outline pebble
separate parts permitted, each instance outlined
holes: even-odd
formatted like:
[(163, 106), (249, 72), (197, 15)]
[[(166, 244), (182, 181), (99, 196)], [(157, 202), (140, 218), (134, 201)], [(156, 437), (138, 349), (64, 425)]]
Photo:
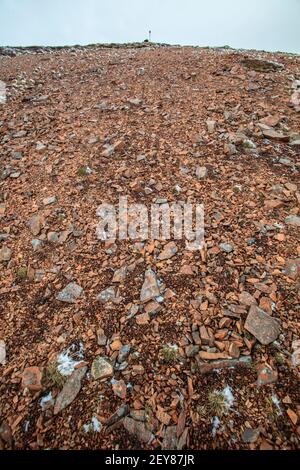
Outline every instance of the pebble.
[(160, 293), (157, 281), (156, 274), (150, 269), (149, 269), (145, 271), (144, 279), (144, 283), (143, 283), (140, 295), (140, 301), (144, 303), (158, 296), (159, 296)]

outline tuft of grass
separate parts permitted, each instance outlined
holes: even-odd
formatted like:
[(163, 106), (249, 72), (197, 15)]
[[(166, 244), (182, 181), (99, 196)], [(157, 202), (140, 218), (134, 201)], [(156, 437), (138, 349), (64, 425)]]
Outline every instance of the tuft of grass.
[(17, 274), (17, 278), (21, 280), (23, 280), (27, 278), (27, 268), (25, 267), (20, 267), (19, 269), (18, 267)]
[(276, 352), (274, 356), (275, 360), (276, 360), (277, 364), (281, 365), (285, 364), (285, 358), (283, 354), (279, 352)]
[(49, 387), (55, 387), (61, 389), (66, 381), (66, 377), (65, 377), (58, 371), (56, 363), (50, 363), (46, 368), (44, 374), (44, 379), (43, 377), (45, 384)]
[(219, 417), (226, 413), (227, 409), (226, 401), (222, 393), (217, 391), (213, 391), (208, 394), (207, 400), (208, 400), (207, 404), (207, 408), (210, 413), (215, 416)]
[(83, 177), (87, 176), (89, 173), (87, 167), (83, 167), (85, 166), (79, 168), (77, 174), (79, 175), (77, 176)]
[(176, 347), (169, 345), (167, 345), (162, 348), (161, 353), (163, 357), (164, 362), (168, 363), (169, 364), (173, 363), (177, 361), (177, 348), (174, 348)]

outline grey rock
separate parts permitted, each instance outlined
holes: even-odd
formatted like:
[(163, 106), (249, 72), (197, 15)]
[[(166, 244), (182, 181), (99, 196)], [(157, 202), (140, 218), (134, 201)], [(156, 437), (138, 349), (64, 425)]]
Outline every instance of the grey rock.
[(113, 376), (113, 366), (109, 359), (105, 357), (101, 356), (97, 356), (93, 361), (92, 365), (91, 370), (92, 377), (96, 380), (107, 378)]
[(142, 302), (146, 302), (158, 296), (159, 296), (160, 293), (157, 281), (156, 274), (150, 269), (149, 269), (145, 271), (145, 276), (140, 295), (140, 299)]
[(1, 248), (0, 253), (0, 262), (5, 262), (11, 260), (12, 250), (5, 246)]
[(234, 249), (234, 248), (231, 244), (227, 243), (222, 243), (219, 245), (222, 250), (227, 253), (231, 253)]
[(300, 217), (295, 215), (290, 215), (285, 218), (285, 223), (289, 225), (295, 226), (296, 227), (300, 227)]
[(73, 282), (67, 285), (62, 291), (60, 291), (56, 297), (57, 300), (64, 302), (71, 303), (75, 303), (77, 299), (82, 295), (83, 289), (77, 284)]

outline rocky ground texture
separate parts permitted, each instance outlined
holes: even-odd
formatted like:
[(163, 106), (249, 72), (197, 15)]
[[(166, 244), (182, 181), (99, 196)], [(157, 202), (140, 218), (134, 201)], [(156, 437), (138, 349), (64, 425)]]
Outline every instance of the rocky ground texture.
[[(218, 49), (182, 47), (145, 46), (21, 50), (9, 48), (0, 49), (0, 80), (6, 83), (7, 97), (0, 103), (0, 449), (298, 449), (300, 440), (299, 368), (300, 360), (299, 296), (300, 259), (300, 187), (300, 65), (299, 56)], [(184, 241), (130, 240), (103, 243), (96, 238), (97, 208), (102, 201), (117, 205), (119, 196), (127, 195), (129, 203), (178, 202), (203, 203), (205, 208), (205, 248), (189, 252)]]

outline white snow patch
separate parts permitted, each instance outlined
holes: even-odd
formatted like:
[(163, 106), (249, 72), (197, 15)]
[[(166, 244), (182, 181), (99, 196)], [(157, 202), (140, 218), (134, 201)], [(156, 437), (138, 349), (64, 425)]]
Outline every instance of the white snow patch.
[(214, 438), (216, 435), (217, 430), (220, 426), (221, 423), (218, 417), (216, 416), (212, 418), (211, 417), (212, 426), (213, 424), (212, 430), (212, 434)]
[(228, 385), (223, 389), (222, 394), (225, 400), (227, 407), (227, 408), (231, 408), (234, 402), (234, 396), (233, 396), (231, 388)]
[(97, 418), (96, 416), (93, 416), (91, 420), (91, 423), (84, 424), (83, 427), (85, 433), (94, 432), (100, 432), (102, 428), (102, 424), (101, 423)]
[(282, 415), (282, 409), (281, 411), (280, 401), (276, 394), (272, 394), (272, 398), (271, 396), (272, 401), (276, 407), (279, 415)]
[(82, 362), (81, 360), (83, 357), (83, 352), (84, 348), (82, 343), (80, 343), (79, 350), (76, 351), (76, 345), (72, 344), (67, 350), (58, 355), (57, 360), (58, 365), (57, 368), (61, 375), (68, 376), (72, 374), (76, 366)]
[(49, 402), (54, 403), (54, 399), (53, 401), (51, 390), (48, 394), (49, 395), (44, 396), (40, 401), (40, 405), (42, 409), (43, 410), (44, 410)]

